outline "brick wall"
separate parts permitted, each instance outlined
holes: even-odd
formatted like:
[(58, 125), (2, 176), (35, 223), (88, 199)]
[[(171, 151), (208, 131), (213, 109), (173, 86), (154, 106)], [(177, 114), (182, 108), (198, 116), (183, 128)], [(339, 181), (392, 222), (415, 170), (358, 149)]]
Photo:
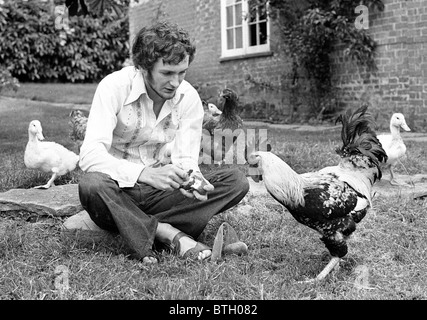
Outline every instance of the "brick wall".
[(199, 16), (196, 14), (197, 6), (197, 1), (191, 0), (170, 1), (160, 0), (139, 0), (138, 5), (131, 5), (129, 10), (130, 22), (130, 32), (131, 42), (136, 32), (143, 26), (149, 25), (157, 21), (166, 20), (177, 23), (182, 27), (190, 32), (194, 37), (195, 26), (194, 21), (194, 17)]
[(378, 43), (376, 63), (379, 69), (374, 73), (369, 74), (361, 68), (357, 68), (355, 64), (344, 60), (342, 51), (336, 55), (336, 64), (334, 70), (334, 83), (338, 88), (340, 100), (347, 106), (359, 105), (361, 100), (370, 102), (376, 113), (377, 121), (383, 128), (388, 126), (389, 120), (393, 112), (402, 112), (407, 120), (408, 125), (415, 131), (427, 131), (427, 15), (427, 1), (423, 0), (402, 1), (398, 0), (383, 0), (385, 7), (382, 12), (371, 12), (369, 22), (369, 32)]
[(198, 88), (202, 98), (215, 102), (219, 90), (227, 86), (237, 90), (243, 104), (256, 100), (265, 101), (279, 108), (284, 109), (283, 113), (289, 105), (288, 94), (282, 90), (286, 81), (282, 75), (290, 72), (287, 58), (279, 54), (284, 51), (280, 49), (281, 44), (274, 35), (271, 40), (272, 54), (268, 56), (237, 60), (220, 61), (221, 51), (220, 4), (220, 0), (185, 0), (181, 1), (171, 0), (139, 0), (139, 5), (130, 8), (130, 33), (131, 41), (139, 28), (158, 20), (166, 20), (177, 23), (189, 32), (195, 41), (197, 49), (196, 56), (185, 79)]
[[(427, 132), (427, 0), (383, 0), (386, 8), (380, 13), (370, 12), (369, 31), (378, 44), (376, 61), (378, 69), (374, 74), (370, 74), (349, 60), (339, 51), (334, 57), (334, 83), (338, 98), (344, 108), (358, 106), (364, 101), (370, 102), (377, 117), (377, 121), (382, 129), (387, 129), (390, 117), (393, 112), (402, 112), (407, 119), (408, 125), (415, 131)], [(260, 107), (259, 116), (266, 118), (278, 117), (281, 121), (286, 121), (288, 115), (300, 110), (308, 103), (303, 99), (312, 99), (311, 93), (303, 90), (297, 96), (299, 101), (290, 101), (291, 93), (290, 65), (288, 57), (284, 56), (279, 35), (273, 30), (271, 37), (271, 47), (272, 55), (240, 60), (220, 61), (221, 51), (220, 18), (220, 0), (139, 0), (139, 5), (130, 8), (130, 27), (131, 39), (138, 29), (157, 20), (168, 20), (177, 23), (189, 31), (197, 46), (196, 57), (187, 76), (187, 80), (198, 88), (202, 98), (214, 101), (219, 89), (228, 86), (237, 90), (243, 103), (257, 102)]]

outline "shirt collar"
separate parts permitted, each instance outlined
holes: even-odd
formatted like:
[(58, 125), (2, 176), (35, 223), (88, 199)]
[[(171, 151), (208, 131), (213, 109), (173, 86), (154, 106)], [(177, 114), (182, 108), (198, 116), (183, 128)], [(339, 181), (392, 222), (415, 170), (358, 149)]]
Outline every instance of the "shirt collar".
[[(147, 92), (144, 80), (142, 75), (140, 71), (136, 69), (136, 73), (135, 76), (132, 80), (131, 86), (131, 90), (128, 96), (125, 101), (125, 105), (129, 104), (139, 99), (139, 97), (143, 94), (147, 94)], [(181, 90), (182, 86), (180, 85), (177, 90), (174, 97), (169, 101), (171, 101), (173, 105), (177, 105), (183, 99), (184, 95), (184, 93), (182, 89)]]
[(140, 71), (135, 69), (136, 71), (135, 75), (132, 80), (131, 85), (131, 89), (129, 94), (125, 101), (125, 105), (129, 104), (139, 99), (139, 97), (143, 94), (147, 94), (146, 88), (143, 77)]

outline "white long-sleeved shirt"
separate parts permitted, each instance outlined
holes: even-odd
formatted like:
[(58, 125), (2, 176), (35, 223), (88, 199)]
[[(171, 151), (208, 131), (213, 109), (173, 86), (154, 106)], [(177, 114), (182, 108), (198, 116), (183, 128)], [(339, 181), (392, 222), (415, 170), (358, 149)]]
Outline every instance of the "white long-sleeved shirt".
[(80, 158), (79, 167), (86, 172), (103, 172), (118, 182), (120, 187), (133, 187), (143, 169), (157, 162), (166, 144), (171, 146), (171, 162), (185, 170), (199, 171), (198, 162), (204, 112), (200, 97), (195, 89), (185, 79), (179, 86), (174, 97), (166, 101), (156, 119), (153, 109), (153, 102), (148, 96), (142, 74), (131, 65), (106, 76), (99, 84), (95, 93), (88, 120), (85, 138), (80, 151)]

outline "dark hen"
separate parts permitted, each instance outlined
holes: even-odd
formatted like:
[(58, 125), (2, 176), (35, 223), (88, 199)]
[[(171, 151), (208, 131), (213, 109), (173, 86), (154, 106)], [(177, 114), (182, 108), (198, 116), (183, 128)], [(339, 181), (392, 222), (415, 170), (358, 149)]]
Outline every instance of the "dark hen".
[(229, 164), (233, 163), (233, 154), (228, 152), (234, 150), (233, 146), (236, 147), (236, 141), (243, 131), (243, 121), (238, 114), (238, 104), (239, 99), (237, 93), (230, 89), (227, 88), (222, 91), (220, 95), (222, 107), (222, 114), (218, 117), (216, 117), (204, 125), (203, 135), (201, 143), (201, 148), (202, 156), (204, 156), (204, 163), (220, 163), (225, 162)]
[(368, 107), (364, 106), (354, 112), (341, 115), (336, 121), (342, 123), (342, 130), (341, 135), (343, 146), (336, 151), (341, 157), (340, 163), (336, 166), (328, 167), (316, 172), (298, 174), (287, 165), (282, 159), (270, 152), (254, 152), (250, 157), (252, 165), (257, 167), (263, 179), (267, 190), (273, 198), (286, 207), (293, 217), (299, 222), (321, 233), (321, 239), (332, 256), (331, 261), (317, 277), (317, 281), (323, 279), (339, 262), (340, 258), (345, 256), (348, 250), (347, 239), (356, 229), (356, 224), (363, 219), (371, 205), (371, 189), (374, 183), (381, 178), (380, 163), (387, 161), (387, 156), (373, 130), (374, 121), (372, 116), (366, 112)]
[(243, 127), (243, 121), (237, 112), (238, 108), (239, 98), (236, 92), (230, 89), (226, 88), (222, 92), (220, 96), (222, 100), (222, 114), (219, 119), (216, 129), (220, 129), (222, 130), (229, 129), (233, 131), (239, 129)]

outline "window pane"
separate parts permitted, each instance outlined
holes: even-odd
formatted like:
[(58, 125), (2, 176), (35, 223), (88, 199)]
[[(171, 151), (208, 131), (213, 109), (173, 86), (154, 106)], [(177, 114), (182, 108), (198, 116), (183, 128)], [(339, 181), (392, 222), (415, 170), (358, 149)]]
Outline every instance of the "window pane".
[(235, 25), (241, 25), (242, 23), (242, 6), (243, 5), (240, 4), (236, 5), (235, 10)]
[(249, 27), (249, 45), (252, 46), (256, 46), (257, 44), (257, 24), (250, 24)]
[(249, 19), (249, 23), (253, 23), (256, 22), (256, 12), (252, 11), (254, 12), (250, 12)]
[(224, 57), (229, 57), (237, 55), (241, 55), (250, 54), (258, 52), (263, 52), (269, 49), (266, 45), (268, 44), (268, 33), (269, 25), (267, 11), (268, 6), (264, 5), (258, 6), (258, 0), (226, 0), (221, 2), (223, 6), (222, 8), (223, 12), (222, 31), (222, 35), (226, 37), (222, 53)]
[(243, 40), (242, 31), (242, 27), (239, 27), (235, 29), (236, 33), (236, 48), (242, 48), (243, 46)]
[(226, 26), (229, 27), (233, 26), (234, 25), (233, 20), (233, 7), (231, 6), (226, 8), (226, 20), (227, 18)]
[(249, 22), (253, 22), (257, 21), (257, 5), (256, 1), (252, 0), (250, 0), (249, 3)]
[(267, 23), (265, 22), (263, 22), (259, 24), (259, 44), (266, 44), (267, 42)]
[(242, 1), (240, 0), (227, 0), (226, 2), (226, 6), (230, 6), (236, 4), (234, 3), (239, 3)]
[(227, 49), (234, 49), (234, 44), (233, 29), (228, 29), (227, 32)]
[(267, 15), (266, 6), (260, 6), (258, 9), (259, 20), (265, 20), (267, 19)]

